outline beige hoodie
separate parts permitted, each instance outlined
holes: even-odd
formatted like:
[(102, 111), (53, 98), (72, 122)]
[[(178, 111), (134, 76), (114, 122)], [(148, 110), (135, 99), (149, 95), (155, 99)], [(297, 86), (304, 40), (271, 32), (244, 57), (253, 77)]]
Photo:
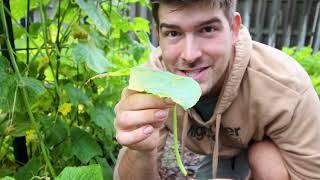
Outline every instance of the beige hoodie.
[[(237, 155), (241, 148), (246, 148), (251, 140), (260, 141), (267, 137), (271, 139), (278, 147), (285, 162), (285, 164), (292, 179), (320, 179), (320, 101), (315, 91), (307, 74), (301, 66), (293, 59), (280, 51), (252, 40), (248, 31), (245, 27), (242, 27), (239, 39), (236, 45), (236, 52), (234, 62), (230, 66), (228, 76), (225, 82), (213, 115), (209, 121), (204, 122), (194, 109), (189, 109), (186, 113), (182, 108), (178, 108), (178, 132), (180, 141), (193, 152), (201, 154), (213, 154), (213, 174), (215, 177), (217, 166), (217, 157), (231, 157)], [(148, 64), (155, 69), (166, 70), (165, 66), (161, 59), (161, 53), (159, 48), (152, 55), (152, 57)], [(172, 121), (170, 117), (161, 131), (161, 145), (158, 149), (160, 159), (168, 132), (172, 130)], [(115, 173), (114, 179), (118, 179), (117, 169), (122, 156), (126, 149), (124, 146), (120, 151), (115, 169)]]

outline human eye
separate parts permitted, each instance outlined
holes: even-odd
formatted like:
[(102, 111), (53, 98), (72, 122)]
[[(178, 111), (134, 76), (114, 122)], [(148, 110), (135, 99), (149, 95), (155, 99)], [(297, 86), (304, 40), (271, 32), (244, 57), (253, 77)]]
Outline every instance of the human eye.
[(202, 27), (200, 30), (201, 33), (212, 33), (217, 30), (217, 29), (212, 26), (204, 26), (206, 27)]
[(163, 33), (165, 37), (167, 37), (172, 38), (177, 37), (181, 35), (181, 33), (177, 31), (175, 31), (169, 30), (171, 31), (166, 31)]

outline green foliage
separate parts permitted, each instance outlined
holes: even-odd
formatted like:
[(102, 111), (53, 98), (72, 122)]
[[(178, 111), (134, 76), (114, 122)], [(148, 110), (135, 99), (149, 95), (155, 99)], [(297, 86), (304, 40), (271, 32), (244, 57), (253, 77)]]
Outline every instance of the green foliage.
[(89, 68), (97, 73), (102, 73), (106, 71), (110, 65), (110, 64), (106, 58), (105, 57), (104, 52), (93, 44), (91, 43), (77, 43), (73, 49), (73, 59), (77, 62), (81, 63), (81, 62), (85, 63), (88, 67)]
[(315, 52), (317, 53), (312, 54), (313, 50), (309, 47), (305, 47), (299, 50), (296, 49), (296, 47), (289, 48), (285, 47), (281, 50), (291, 56), (296, 60), (302, 65), (309, 75), (312, 81), (314, 87), (319, 97), (320, 97), (320, 52)]
[(106, 34), (109, 30), (111, 25), (110, 24), (106, 17), (104, 16), (100, 6), (96, 6), (96, 4), (91, 1), (81, 0), (76, 0), (77, 3), (82, 10), (83, 12), (87, 13), (89, 17), (93, 22), (93, 23), (102, 33)]
[(73, 179), (82, 180), (94, 179), (97, 180), (103, 180), (102, 171), (100, 165), (94, 164), (93, 165), (77, 167), (66, 167), (56, 179), (57, 180), (75, 180)]
[(88, 163), (90, 159), (91, 159), (96, 156), (100, 156), (103, 154), (102, 153), (101, 149), (98, 144), (88, 133), (83, 130), (76, 128), (72, 128), (71, 131), (72, 149), (72, 153), (84, 164)]
[[(113, 123), (115, 116), (113, 109), (120, 96), (122, 90), (128, 83), (129, 69), (145, 61), (149, 53), (149, 22), (142, 18), (132, 18), (127, 16), (128, 3), (138, 2), (146, 6), (148, 1), (144, 0), (135, 1), (121, 0), (106, 1), (100, 0), (61, 0), (61, 5), (56, 1), (42, 0), (38, 1), (30, 0), (31, 11), (36, 18), (30, 24), (29, 32), (20, 23), (21, 18), (25, 18), (27, 13), (27, 0), (11, 0), (11, 18), (13, 24), (15, 48), (27, 48), (27, 37), (30, 43), (29, 58), (27, 51), (15, 51), (16, 62), (22, 76), (21, 81), (11, 65), (14, 60), (1, 54), (0, 59), (0, 178), (7, 179), (24, 179), (53, 177), (53, 174), (60, 174), (56, 179), (111, 179), (114, 165), (120, 147), (116, 141)], [(25, 136), (29, 159), (28, 163), (21, 167), (14, 159), (12, 143), (14, 138)], [(28, 106), (23, 98), (23, 89), (27, 93)], [(34, 118), (36, 123), (31, 123), (30, 112)], [(49, 172), (51, 163), (55, 173)], [(1, 48), (5, 44), (1, 41)], [(44, 157), (47, 152), (48, 158)]]
[(25, 166), (19, 169), (15, 176), (15, 178), (16, 180), (20, 180), (31, 179), (36, 173), (37, 175), (40, 168), (40, 162), (38, 158), (32, 158)]
[(197, 103), (201, 95), (201, 89), (198, 83), (191, 78), (177, 75), (173, 74), (169, 72), (158, 71), (143, 67), (136, 67), (132, 69), (130, 74), (129, 87), (127, 88), (134, 90), (142, 92), (146, 92), (157, 95), (161, 97), (168, 97), (172, 99), (172, 100), (180, 105), (185, 109), (191, 108), (193, 106)]
[[(24, 17), (27, 13), (27, 2), (29, 1), (14, 0), (10, 0), (10, 5), (12, 14), (15, 18), (20, 19)], [(38, 1), (36, 0), (30, 0), (30, 9), (36, 9), (38, 6)], [(50, 1), (48, 0), (43, 0), (44, 3), (48, 3)]]
[(0, 178), (0, 180), (16, 180), (13, 178), (8, 176), (4, 176), (6, 177)]

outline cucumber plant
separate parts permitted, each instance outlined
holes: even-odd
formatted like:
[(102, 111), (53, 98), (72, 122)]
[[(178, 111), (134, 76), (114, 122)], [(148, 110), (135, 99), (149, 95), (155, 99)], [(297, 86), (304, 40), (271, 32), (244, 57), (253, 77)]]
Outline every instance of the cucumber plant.
[[(103, 179), (112, 179), (112, 175), (120, 145), (116, 142), (113, 121), (115, 116), (113, 111), (114, 105), (118, 102), (122, 89), (127, 85), (128, 81), (125, 70), (142, 63), (148, 57), (149, 49), (149, 21), (139, 17), (129, 17), (127, 13), (132, 2), (146, 5), (147, 0), (4, 0), (0, 0), (1, 21), (0, 32), (0, 45), (1, 49), (0, 60), (0, 179), (7, 176), (20, 180), (38, 178), (36, 179), (56, 178), (65, 179), (69, 174), (72, 179), (78, 179), (76, 173), (80, 176), (85, 175), (96, 174), (100, 177), (90, 176), (94, 179), (101, 179), (98, 172), (102, 171)], [(26, 162), (21, 163), (14, 153), (17, 148), (12, 145), (15, 138), (26, 138), (25, 148)], [(88, 80), (92, 77), (106, 72), (107, 78)]]

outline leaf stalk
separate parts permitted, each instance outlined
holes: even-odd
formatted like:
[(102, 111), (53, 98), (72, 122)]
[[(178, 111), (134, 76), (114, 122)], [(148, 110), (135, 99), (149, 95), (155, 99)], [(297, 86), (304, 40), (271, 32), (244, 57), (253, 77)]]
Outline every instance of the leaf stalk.
[(177, 119), (176, 106), (177, 106), (176, 104), (173, 108), (173, 127), (174, 143), (174, 149), (177, 163), (180, 170), (184, 176), (187, 176), (187, 172), (182, 162), (179, 152), (178, 141), (177, 124)]

